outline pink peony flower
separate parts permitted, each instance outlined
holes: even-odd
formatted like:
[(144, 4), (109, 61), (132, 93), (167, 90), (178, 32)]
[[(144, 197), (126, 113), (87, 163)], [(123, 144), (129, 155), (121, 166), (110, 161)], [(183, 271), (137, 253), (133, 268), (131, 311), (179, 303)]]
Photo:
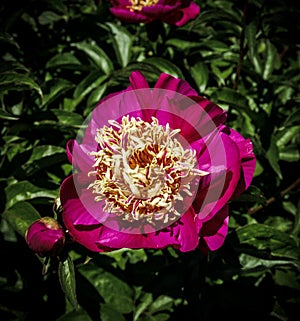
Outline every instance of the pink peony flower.
[(28, 245), (30, 249), (42, 257), (47, 255), (51, 256), (55, 256), (59, 254), (63, 248), (65, 242), (65, 238), (64, 231), (61, 225), (54, 219), (50, 217), (43, 217), (30, 225), (26, 232), (25, 238)]
[(93, 251), (108, 251), (121, 248), (150, 248), (159, 249), (171, 246), (184, 252), (193, 250), (197, 248), (215, 250), (222, 246), (228, 230), (229, 213), (228, 202), (234, 199), (248, 188), (252, 180), (256, 162), (251, 141), (242, 137), (238, 132), (225, 126), (226, 112), (210, 101), (202, 97), (185, 81), (166, 74), (162, 73), (153, 88), (150, 88), (144, 76), (137, 71), (131, 74), (129, 87), (122, 92), (111, 94), (98, 104), (76, 140), (69, 141), (67, 145), (67, 155), (74, 168), (73, 174), (65, 179), (61, 186), (60, 195), (63, 211), (63, 222), (74, 240)]
[(159, 20), (173, 25), (180, 26), (197, 17), (200, 12), (199, 6), (190, 0), (111, 0), (112, 7), (109, 9), (116, 17), (123, 21), (131, 23), (136, 23), (140, 22), (144, 23), (148, 23), (155, 20)]

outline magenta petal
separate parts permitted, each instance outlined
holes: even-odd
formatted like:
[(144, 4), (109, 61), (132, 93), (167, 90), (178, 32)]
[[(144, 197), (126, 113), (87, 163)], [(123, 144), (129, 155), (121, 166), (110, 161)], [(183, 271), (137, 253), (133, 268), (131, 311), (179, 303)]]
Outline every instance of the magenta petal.
[(211, 140), (206, 142), (208, 148), (203, 151), (201, 155), (197, 155), (199, 164), (207, 163), (207, 168), (203, 167), (211, 174), (206, 176), (202, 177), (197, 195), (194, 202), (194, 206), (196, 213), (199, 213), (197, 218), (205, 221), (210, 220), (213, 215), (226, 205), (226, 204), (232, 197), (236, 189), (236, 187), (240, 178), (241, 166), (240, 154), (237, 146), (228, 136), (221, 132), (219, 135), (212, 136)]
[(193, 100), (198, 103), (201, 108), (205, 111), (201, 114), (201, 118), (198, 121), (198, 127), (201, 128), (206, 125), (207, 122), (213, 122), (216, 127), (217, 127), (222, 124), (226, 121), (227, 115), (226, 111), (221, 108), (214, 103), (207, 99), (201, 96), (196, 96), (198, 97), (189, 97)]
[[(114, 95), (109, 98), (111, 99), (106, 99), (98, 104), (94, 110), (91, 118), (97, 125), (94, 127), (101, 128), (104, 126), (109, 126), (108, 120), (119, 120), (124, 116), (141, 110), (141, 104), (139, 100), (139, 95), (136, 93), (145, 93), (146, 96), (149, 97), (150, 91), (146, 89), (132, 90), (132, 87), (128, 87), (128, 90), (122, 92), (118, 95)], [(145, 104), (149, 102), (151, 107), (152, 100), (148, 97), (145, 102)], [(93, 127), (91, 131), (96, 132)]]
[(228, 232), (229, 214), (228, 206), (225, 206), (222, 210), (217, 213), (211, 220), (203, 224), (200, 234), (202, 236), (206, 243), (208, 247), (211, 251), (215, 251), (223, 245), (225, 239)]
[(67, 143), (66, 147), (66, 151), (67, 157), (70, 163), (72, 164), (72, 160), (73, 148), (75, 141), (73, 138), (71, 141), (70, 139)]
[(198, 230), (199, 226), (196, 226), (195, 221), (195, 213), (193, 209), (194, 208), (190, 208), (180, 219), (177, 226), (174, 229), (174, 233), (177, 235), (180, 246), (180, 248), (179, 246), (180, 251), (185, 252), (193, 250), (196, 248), (199, 242)]
[(77, 141), (75, 141), (68, 144), (67, 145), (67, 153), (69, 153), (68, 158), (72, 159), (72, 164), (74, 169), (87, 173), (93, 170), (94, 158), (93, 156), (89, 155), (90, 152), (96, 150), (97, 143), (93, 145), (95, 145), (95, 147), (85, 146), (87, 145), (80, 144), (79, 145)]
[(112, 249), (125, 248), (130, 248), (134, 249), (139, 248), (150, 248), (161, 249), (170, 246), (174, 246), (184, 252), (192, 250), (196, 248), (198, 244), (198, 235), (195, 224), (193, 223), (194, 217), (194, 211), (191, 209), (183, 215), (178, 222), (168, 228), (157, 232), (145, 234), (132, 234), (119, 232), (104, 226), (102, 232), (97, 244), (101, 247), (108, 247)]
[(184, 80), (177, 78), (174, 77), (168, 74), (162, 73), (159, 78), (154, 87), (155, 88), (160, 88), (174, 91), (179, 93), (180, 94), (188, 96), (197, 96), (197, 92)]
[(135, 90), (136, 89), (140, 89), (149, 88), (149, 85), (146, 79), (140, 71), (134, 71), (133, 73), (132, 71), (130, 78), (130, 82), (132, 86), (131, 88)]
[(244, 137), (234, 130), (230, 128), (223, 126), (222, 131), (228, 135), (236, 144), (239, 149), (240, 153), (241, 163), (242, 166), (241, 171), (241, 177), (238, 184), (233, 198), (237, 197), (248, 188), (252, 181), (256, 166), (256, 158), (253, 151), (253, 147), (252, 143), (249, 139), (245, 139)]
[(180, 20), (175, 23), (175, 25), (179, 27), (182, 26), (191, 20), (196, 18), (199, 15), (200, 11), (200, 7), (193, 2), (191, 2), (189, 6), (180, 10), (182, 14), (182, 16)]
[(68, 232), (75, 241), (92, 251), (100, 252), (104, 251), (104, 249), (100, 247), (97, 243), (103, 227), (102, 225), (93, 225), (82, 227), (84, 226), (77, 226), (73, 225), (72, 219), (65, 213), (63, 213), (63, 220)]
[(98, 239), (97, 244), (101, 247), (107, 247), (111, 249), (128, 248), (134, 249), (143, 248), (148, 248), (161, 249), (167, 247), (167, 246), (176, 244), (176, 240), (170, 238), (170, 234), (168, 233), (159, 232), (157, 235), (155, 233), (143, 234), (131, 234), (119, 232), (115, 230), (111, 229), (107, 227), (103, 227), (102, 233), (100, 238)]
[[(76, 241), (89, 249), (93, 251), (102, 251), (96, 243), (99, 238), (100, 233), (103, 227), (94, 217), (89, 214), (79, 198), (75, 188), (72, 175), (70, 176), (63, 182), (60, 193), (62, 205), (63, 209), (62, 218), (68, 232), (72, 237)], [(76, 225), (76, 220), (77, 222), (82, 224)]]
[(153, 18), (145, 16), (145, 15), (139, 12), (131, 12), (131, 11), (127, 9), (117, 8), (110, 8), (111, 13), (121, 20), (128, 23), (136, 23), (141, 22), (145, 23), (149, 22), (153, 20)]
[[(67, 216), (71, 220), (73, 225), (99, 225), (99, 220), (92, 216), (89, 212), (80, 199), (76, 190), (74, 182), (74, 176), (70, 176), (64, 180), (61, 187), (60, 194), (61, 202), (65, 216)], [(98, 209), (98, 205), (96, 202), (94, 211)], [(92, 194), (91, 192), (88, 193)]]

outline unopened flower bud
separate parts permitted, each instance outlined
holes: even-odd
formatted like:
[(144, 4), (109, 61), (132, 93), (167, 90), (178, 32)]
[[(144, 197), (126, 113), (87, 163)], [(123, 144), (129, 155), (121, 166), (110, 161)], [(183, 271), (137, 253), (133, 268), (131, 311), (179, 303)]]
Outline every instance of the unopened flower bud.
[(62, 227), (54, 218), (50, 217), (43, 217), (30, 225), (26, 232), (25, 238), (28, 245), (30, 249), (36, 253), (41, 256), (55, 256), (59, 254), (63, 248), (65, 241), (65, 236), (64, 231)]

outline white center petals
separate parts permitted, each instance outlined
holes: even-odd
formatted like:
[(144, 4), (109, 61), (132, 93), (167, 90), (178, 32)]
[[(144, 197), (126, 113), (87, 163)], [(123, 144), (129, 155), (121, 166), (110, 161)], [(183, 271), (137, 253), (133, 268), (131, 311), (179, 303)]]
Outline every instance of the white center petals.
[(130, 9), (130, 11), (141, 11), (143, 7), (148, 7), (153, 6), (157, 4), (158, 4), (159, 0), (130, 0), (131, 3), (132, 4), (126, 7)]
[(160, 125), (158, 119), (153, 116), (151, 124), (138, 118), (124, 116), (120, 123), (113, 120), (108, 122), (111, 126), (105, 126), (97, 131), (96, 139), (99, 150), (91, 153), (95, 158), (94, 169), (88, 174), (95, 177), (94, 182), (89, 186), (95, 195), (95, 202), (106, 200), (104, 210), (122, 217), (122, 219), (131, 222), (142, 220), (154, 225), (159, 221), (166, 222), (174, 221), (181, 215), (174, 207), (174, 202), (183, 200), (186, 195), (191, 196), (191, 183), (195, 177), (203, 176), (210, 173), (194, 168), (197, 162), (194, 149), (185, 149), (176, 138), (181, 129), (171, 130), (169, 124), (165, 126)]

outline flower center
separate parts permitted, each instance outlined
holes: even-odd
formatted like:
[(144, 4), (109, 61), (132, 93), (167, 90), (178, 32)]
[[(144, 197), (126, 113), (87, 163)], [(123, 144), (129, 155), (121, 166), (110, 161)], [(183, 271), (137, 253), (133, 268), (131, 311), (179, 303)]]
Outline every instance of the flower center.
[(131, 5), (126, 7), (130, 9), (130, 11), (141, 11), (143, 7), (147, 7), (156, 5), (159, 1), (160, 0), (130, 0), (131, 4)]
[(98, 151), (89, 153), (95, 157), (94, 170), (88, 174), (96, 177), (90, 187), (95, 195), (95, 201), (105, 201), (104, 210), (115, 214), (128, 222), (143, 221), (154, 225), (159, 221), (166, 223), (176, 220), (181, 214), (174, 208), (174, 201), (183, 201), (184, 195), (192, 196), (190, 189), (192, 180), (196, 177), (207, 175), (208, 173), (195, 168), (196, 162), (195, 151), (190, 149), (184, 149), (175, 136), (179, 133), (180, 129), (171, 130), (169, 124), (165, 126), (159, 125), (158, 119), (153, 116), (151, 124), (138, 118), (124, 116), (120, 123), (113, 120), (109, 121), (110, 127), (105, 126), (97, 131), (96, 140), (98, 144)]

